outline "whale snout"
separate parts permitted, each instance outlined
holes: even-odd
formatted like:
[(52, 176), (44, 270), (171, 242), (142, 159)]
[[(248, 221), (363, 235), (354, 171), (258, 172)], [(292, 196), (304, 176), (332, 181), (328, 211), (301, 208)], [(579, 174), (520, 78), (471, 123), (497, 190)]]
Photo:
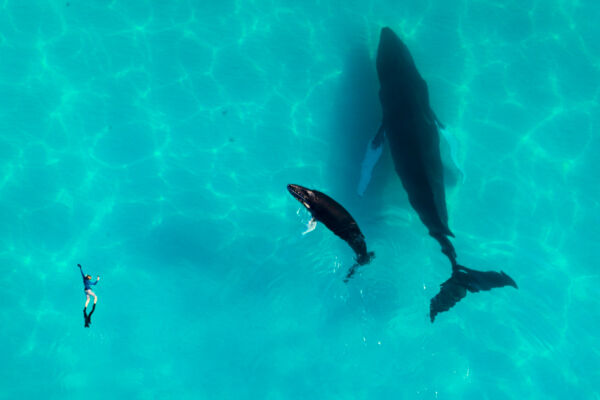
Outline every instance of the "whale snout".
[(379, 52), (395, 52), (401, 42), (399, 38), (393, 30), (388, 27), (383, 27), (380, 34), (379, 48)]
[(298, 185), (293, 184), (289, 184), (288, 183), (287, 188), (291, 195), (295, 197), (298, 200), (302, 202), (306, 199), (305, 198), (306, 189)]
[(311, 190), (308, 189), (299, 185), (291, 184), (287, 184), (287, 188), (291, 195), (295, 197), (297, 200), (306, 205), (310, 203), (310, 194)]
[(395, 39), (397, 39), (397, 35), (395, 34), (391, 28), (387, 27), (383, 27), (381, 30), (380, 35), (380, 41), (385, 41)]
[(290, 184), (288, 184), (287, 187), (288, 191), (295, 197), (300, 192), (299, 187), (298, 185)]

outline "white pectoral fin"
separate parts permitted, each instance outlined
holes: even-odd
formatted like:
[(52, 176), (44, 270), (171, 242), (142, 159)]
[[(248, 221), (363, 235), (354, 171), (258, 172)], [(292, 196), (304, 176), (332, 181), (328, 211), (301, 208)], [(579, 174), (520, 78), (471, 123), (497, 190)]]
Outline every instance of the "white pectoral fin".
[(385, 136), (385, 132), (382, 124), (377, 134), (369, 143), (366, 150), (365, 157), (362, 162), (361, 167), (361, 173), (357, 191), (360, 196), (363, 196), (371, 179), (373, 170), (376, 164), (382, 155)]
[(458, 161), (458, 150), (459, 144), (457, 138), (448, 130), (439, 124), (438, 125), (440, 133), (440, 151), (443, 165), (446, 172), (448, 175), (446, 180), (455, 184), (461, 184), (464, 180), (464, 173)]
[(315, 218), (314, 217), (308, 222), (307, 229), (307, 230), (301, 234), (305, 235), (311, 232), (316, 228), (317, 224), (317, 222)]

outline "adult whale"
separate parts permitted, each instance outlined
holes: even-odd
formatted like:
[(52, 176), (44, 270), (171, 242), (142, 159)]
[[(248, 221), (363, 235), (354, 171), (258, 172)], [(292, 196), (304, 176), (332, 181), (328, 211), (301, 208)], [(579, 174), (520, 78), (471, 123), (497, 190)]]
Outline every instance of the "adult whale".
[(407, 47), (391, 29), (386, 27), (381, 32), (376, 62), (376, 66), (380, 85), (379, 95), (382, 108), (382, 122), (376, 137), (372, 143), (376, 146), (381, 145), (386, 137), (389, 142), (396, 171), (408, 195), (409, 202), (432, 237), (440, 243), (443, 252), (449, 259), (452, 265), (452, 277), (442, 284), (440, 292), (430, 302), (430, 318), (432, 323), (439, 312), (447, 311), (466, 295), (467, 291), (473, 292), (506, 286), (518, 287), (513, 279), (503, 272), (483, 272), (470, 269), (459, 265), (456, 260), (457, 256), (449, 237), (455, 237), (448, 225), (448, 217), (445, 198), (444, 177), (440, 151), (439, 129), (443, 127), (430, 105), (427, 84), (421, 76)]
[(354, 274), (357, 267), (363, 265), (368, 264), (375, 256), (374, 252), (368, 252), (364, 236), (360, 230), (357, 223), (347, 210), (332, 198), (325, 194), (316, 190), (308, 189), (299, 185), (289, 184), (287, 188), (291, 195), (305, 206), (312, 216), (311, 225), (315, 226), (317, 221), (324, 223), (332, 232), (349, 244), (356, 254), (356, 260), (357, 264), (353, 265), (348, 272), (345, 281), (347, 281)]

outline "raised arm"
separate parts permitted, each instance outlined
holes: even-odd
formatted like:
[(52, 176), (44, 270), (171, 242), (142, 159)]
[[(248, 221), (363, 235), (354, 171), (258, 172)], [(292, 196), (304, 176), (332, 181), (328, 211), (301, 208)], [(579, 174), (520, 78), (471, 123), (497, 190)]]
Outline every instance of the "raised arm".
[(77, 264), (80, 270), (80, 272), (83, 278), (85, 278), (85, 274), (83, 273), (82, 268), (80, 264)]

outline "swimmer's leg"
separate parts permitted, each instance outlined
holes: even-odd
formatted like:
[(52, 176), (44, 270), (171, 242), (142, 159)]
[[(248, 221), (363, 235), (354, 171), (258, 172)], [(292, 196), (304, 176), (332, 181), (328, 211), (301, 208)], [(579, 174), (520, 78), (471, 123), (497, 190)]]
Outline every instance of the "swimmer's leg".
[(90, 296), (89, 292), (92, 292), (90, 291), (86, 291), (86, 298), (85, 307), (86, 309), (88, 305), (90, 300)]
[(87, 315), (85, 323), (85, 327), (89, 327), (89, 326), (91, 323), (91, 317), (95, 310), (95, 308), (96, 304), (94, 302), (94, 306), (93, 304), (91, 312)]
[(89, 327), (88, 318), (88, 316), (86, 312), (86, 308), (83, 309), (84, 321), (84, 327)]
[(95, 310), (95, 304), (94, 304), (90, 313), (88, 314), (86, 314), (86, 309), (84, 309), (85, 326), (86, 328), (90, 327), (91, 321), (91, 317)]
[(92, 290), (88, 290), (88, 294), (94, 297), (94, 306), (97, 302), (97, 296)]

